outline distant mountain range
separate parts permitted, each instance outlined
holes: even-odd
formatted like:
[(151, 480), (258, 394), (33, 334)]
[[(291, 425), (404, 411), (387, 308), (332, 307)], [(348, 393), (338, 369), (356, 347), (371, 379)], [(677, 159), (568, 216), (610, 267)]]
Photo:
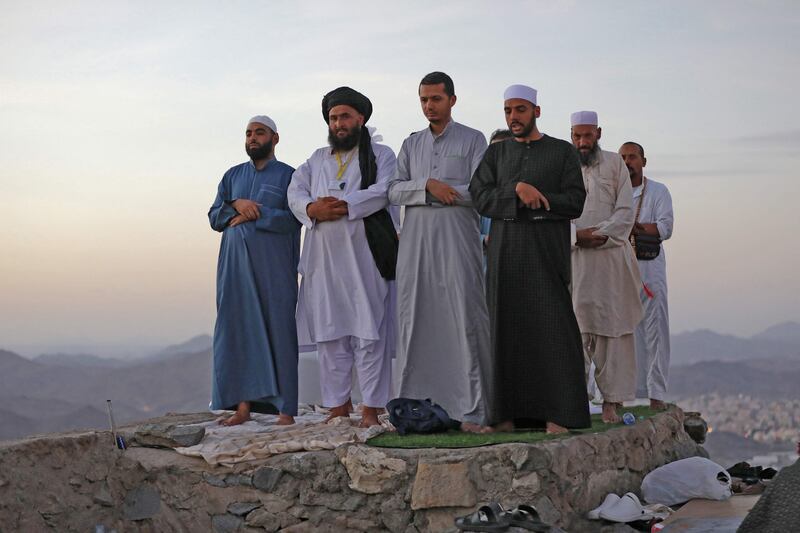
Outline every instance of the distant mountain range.
[[(211, 376), (211, 336), (199, 335), (183, 343), (167, 347), (152, 356), (127, 361), (90, 355), (47, 354), (30, 360), (9, 351), (0, 350), (0, 439), (15, 438), (32, 434), (80, 428), (107, 428), (106, 399), (112, 399), (118, 423), (148, 418), (170, 412), (202, 411), (209, 407)], [(800, 323), (785, 323), (770, 328), (747, 339), (703, 330), (672, 336), (672, 358), (671, 383), (672, 395), (689, 396), (715, 392), (726, 394), (747, 394), (772, 398), (799, 398), (800, 391)], [(307, 403), (320, 403), (318, 364), (313, 355), (300, 358), (300, 401)]]
[(684, 365), (707, 361), (744, 361), (763, 358), (795, 360), (800, 360), (800, 324), (793, 322), (787, 322), (767, 329), (749, 338), (743, 338), (730, 335), (722, 335), (709, 330), (700, 330), (673, 335), (671, 339), (671, 366)]
[(0, 350), (0, 438), (11, 438), (37, 433), (79, 428), (107, 428), (106, 399), (112, 399), (117, 422), (124, 422), (161, 415), (168, 411), (197, 411), (207, 409), (210, 392), (211, 355), (209, 350), (119, 366), (102, 360), (98, 362), (82, 356), (72, 360), (67, 357), (51, 357), (29, 360), (7, 351)]
[[(122, 361), (81, 354), (74, 357), (62, 354), (42, 356), (30, 360), (8, 351), (0, 350), (0, 440), (16, 438), (33, 434), (75, 429), (108, 427), (106, 400), (111, 398), (117, 424), (150, 418), (170, 412), (195, 412), (208, 410), (211, 391), (212, 354), (208, 347), (199, 351), (181, 352), (180, 347), (192, 350), (210, 343), (210, 337), (204, 336), (164, 350), (159, 355), (131, 361)], [(301, 400), (306, 403), (321, 403), (318, 366), (315, 358), (301, 357), (299, 365)]]
[(746, 395), (753, 397), (775, 400), (785, 399), (789, 400), (800, 399), (800, 361), (790, 365), (781, 359), (764, 358), (757, 361), (745, 362), (706, 361), (690, 365), (672, 367), (669, 376), (669, 398), (674, 399), (714, 393), (731, 396)]
[(770, 328), (749, 338), (742, 338), (729, 335), (722, 335), (709, 330), (701, 330), (679, 334), (671, 338), (670, 397), (677, 398), (715, 392), (726, 395), (746, 394), (751, 396), (775, 399), (800, 399), (800, 323), (788, 322)]

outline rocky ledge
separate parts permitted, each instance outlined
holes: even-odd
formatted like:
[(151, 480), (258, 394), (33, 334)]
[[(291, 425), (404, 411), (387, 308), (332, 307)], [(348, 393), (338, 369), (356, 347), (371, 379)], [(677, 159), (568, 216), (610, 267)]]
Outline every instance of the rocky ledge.
[[(585, 512), (599, 504), (607, 493), (638, 492), (642, 478), (652, 469), (676, 459), (705, 454), (683, 430), (683, 412), (675, 408), (642, 422), (601, 433), (575, 436), (534, 444), (507, 444), (465, 449), (384, 449), (356, 443), (328, 451), (286, 454), (234, 468), (212, 467), (200, 459), (185, 457), (169, 449), (133, 445), (125, 451), (114, 450), (109, 432), (90, 432), (50, 435), (0, 443), (0, 531), (105, 531), (324, 532), (354, 531), (358, 532), (389, 531), (395, 533), (435, 532), (453, 530), (453, 517), (471, 512), (480, 502), (497, 501), (507, 507), (526, 502), (535, 505), (544, 520), (572, 532), (600, 530), (599, 524), (583, 519)], [(148, 434), (156, 424), (185, 424), (208, 419), (207, 414), (169, 416), (148, 421)], [(130, 440), (135, 428), (123, 428)]]

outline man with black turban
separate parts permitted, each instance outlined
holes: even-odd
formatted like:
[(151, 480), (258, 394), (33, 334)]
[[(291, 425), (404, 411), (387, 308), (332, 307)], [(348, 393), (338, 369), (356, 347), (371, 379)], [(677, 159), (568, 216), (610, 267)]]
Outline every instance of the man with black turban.
[(301, 344), (316, 344), (319, 358), (323, 405), (331, 409), (331, 417), (349, 416), (352, 373), (355, 364), (363, 399), (362, 426), (378, 425), (377, 412), (389, 399), (391, 384), (391, 361), (393, 317), (390, 301), (390, 282), (394, 279), (398, 242), (394, 223), (387, 209), (387, 188), (396, 171), (396, 156), (389, 147), (374, 143), (365, 124), (372, 114), (372, 104), (366, 96), (348, 87), (340, 87), (325, 95), (322, 101), (323, 118), (328, 124), (328, 146), (318, 149), (294, 173), (288, 191), (289, 206), (306, 230), (299, 268), (302, 277), (297, 310), (297, 321)]

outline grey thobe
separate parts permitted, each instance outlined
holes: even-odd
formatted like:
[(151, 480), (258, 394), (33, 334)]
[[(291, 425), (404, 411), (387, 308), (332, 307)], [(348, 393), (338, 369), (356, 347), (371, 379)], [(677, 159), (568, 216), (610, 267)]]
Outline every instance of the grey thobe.
[[(468, 189), (470, 177), (479, 164), (487, 145), (485, 138), (481, 132), (452, 121), (438, 137), (427, 128), (405, 139), (399, 154), (397, 179), (389, 187), (389, 203), (407, 206), (399, 246), (397, 271), (398, 329), (397, 361), (399, 396), (415, 398), (430, 398), (444, 408), (453, 419), (482, 424), (487, 423), (486, 388), (490, 380), (489, 321), (484, 290), (483, 263), (478, 214), (472, 206)], [(462, 196), (457, 205), (445, 206), (425, 191), (428, 178), (437, 179), (457, 189)]]

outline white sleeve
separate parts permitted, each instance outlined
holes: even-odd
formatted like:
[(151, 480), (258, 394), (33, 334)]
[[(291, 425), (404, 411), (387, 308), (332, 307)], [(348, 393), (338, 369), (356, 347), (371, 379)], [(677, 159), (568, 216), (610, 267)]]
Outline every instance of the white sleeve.
[(314, 224), (313, 220), (307, 215), (307, 205), (315, 201), (311, 193), (311, 185), (312, 171), (309, 159), (293, 172), (291, 181), (287, 190), (287, 197), (290, 209), (296, 218), (307, 228), (312, 228)]
[(396, 157), (391, 149), (383, 145), (372, 145), (375, 153), (377, 168), (376, 182), (366, 189), (360, 189), (344, 195), (342, 199), (348, 204), (348, 220), (362, 219), (388, 206), (388, 188), (396, 173)]

